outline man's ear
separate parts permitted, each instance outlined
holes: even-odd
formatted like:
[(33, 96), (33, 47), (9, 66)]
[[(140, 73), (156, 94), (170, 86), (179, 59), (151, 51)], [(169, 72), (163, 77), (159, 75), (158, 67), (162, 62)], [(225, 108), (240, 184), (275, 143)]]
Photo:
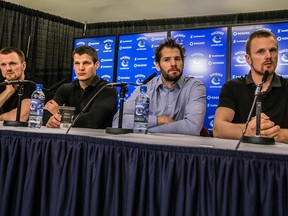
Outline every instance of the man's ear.
[(246, 61), (250, 66), (252, 63), (250, 55), (246, 54), (245, 57)]

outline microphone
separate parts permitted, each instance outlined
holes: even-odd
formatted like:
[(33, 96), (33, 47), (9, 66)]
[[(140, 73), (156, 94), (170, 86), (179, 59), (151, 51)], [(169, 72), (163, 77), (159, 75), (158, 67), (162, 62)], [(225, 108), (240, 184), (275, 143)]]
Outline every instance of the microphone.
[[(259, 144), (270, 145), (274, 144), (275, 142), (274, 138), (265, 137), (261, 137), (260, 134), (261, 115), (262, 109), (262, 103), (261, 99), (262, 99), (261, 91), (264, 83), (266, 82), (269, 75), (269, 71), (267, 69), (264, 73), (261, 83), (257, 85), (257, 87), (255, 91), (255, 95), (247, 120), (244, 127), (242, 131), (242, 135), (235, 149), (236, 150), (238, 149), (241, 142), (241, 141), (245, 143)], [(252, 113), (253, 110), (255, 106), (256, 103), (256, 136), (252, 137), (248, 136), (244, 136), (246, 132)]]
[(155, 71), (154, 73), (153, 73), (142, 82), (142, 84), (137, 84), (130, 82), (120, 82), (116, 83), (118, 82), (110, 83), (106, 84), (106, 86), (113, 87), (123, 87), (127, 85), (139, 86), (147, 84), (147, 83), (157, 75)]
[(19, 85), (29, 83), (35, 84), (36, 86), (36, 83), (32, 81), (28, 80), (13, 80), (9, 81), (5, 81), (0, 83), (0, 86), (13, 85), (17, 85), (17, 84)]
[(157, 75), (155, 71), (154, 73), (153, 73), (142, 82), (142, 85), (145, 85), (146, 84), (151, 80)]
[(62, 84), (70, 82), (69, 80), (65, 78), (49, 87), (50, 88), (46, 90), (50, 91), (56, 91)]
[(119, 83), (115, 82), (113, 83), (109, 83), (105, 85), (113, 88), (114, 87), (123, 87), (127, 85), (133, 85), (137, 86), (139, 85), (131, 82), (117, 82)]
[(100, 91), (101, 93), (103, 89), (107, 87), (107, 84), (102, 85), (100, 84), (98, 88), (97, 86), (96, 92), (92, 97), (87, 103), (77, 116), (75, 118), (72, 122), (68, 128), (66, 132), (66, 134), (68, 134), (72, 126), (74, 126), (74, 125), (87, 109), (97, 96), (98, 94), (99, 96)]
[(267, 69), (264, 73), (264, 75), (262, 79), (262, 84), (264, 84), (266, 82), (269, 75), (269, 71)]
[(261, 94), (261, 91), (264, 83), (266, 82), (269, 75), (269, 71), (267, 69), (264, 73), (261, 83), (257, 85), (257, 87), (255, 91), (255, 95), (257, 95)]

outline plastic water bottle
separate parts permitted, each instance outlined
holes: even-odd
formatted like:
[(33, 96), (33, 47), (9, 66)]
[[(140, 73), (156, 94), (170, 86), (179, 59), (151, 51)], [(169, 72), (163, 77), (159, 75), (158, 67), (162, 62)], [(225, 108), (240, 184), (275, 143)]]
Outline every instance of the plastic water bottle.
[(133, 131), (134, 133), (143, 134), (147, 134), (148, 128), (149, 109), (149, 105), (150, 101), (148, 96), (147, 93), (147, 88), (146, 86), (142, 86), (141, 85), (139, 94), (137, 97), (135, 101), (135, 105), (134, 122), (134, 126)]
[(31, 101), (29, 119), (29, 127), (32, 128), (41, 128), (42, 124), (43, 111), (45, 100), (45, 95), (43, 91), (42, 92), (43, 85), (41, 84), (36, 84), (36, 90), (32, 93), (31, 97)]

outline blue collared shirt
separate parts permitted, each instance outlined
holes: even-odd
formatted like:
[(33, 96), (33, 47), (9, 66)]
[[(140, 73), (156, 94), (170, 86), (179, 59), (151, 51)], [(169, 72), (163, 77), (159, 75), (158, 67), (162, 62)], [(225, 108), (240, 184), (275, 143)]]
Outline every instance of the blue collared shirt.
[[(174, 84), (172, 89), (166, 88), (162, 81), (161, 76), (158, 76), (150, 81), (147, 85), (147, 90), (150, 101), (149, 113), (148, 132), (153, 133), (167, 133), (176, 134), (199, 135), (204, 122), (204, 119), (206, 111), (206, 89), (204, 84), (198, 80), (192, 77), (182, 77)], [(139, 93), (141, 87), (137, 87), (124, 104), (123, 119), (122, 128), (133, 128), (134, 124), (134, 118), (135, 100)], [(172, 117), (176, 121), (168, 124), (157, 125), (157, 117), (162, 115)], [(113, 127), (118, 127), (118, 120), (119, 110), (115, 115), (113, 121)]]

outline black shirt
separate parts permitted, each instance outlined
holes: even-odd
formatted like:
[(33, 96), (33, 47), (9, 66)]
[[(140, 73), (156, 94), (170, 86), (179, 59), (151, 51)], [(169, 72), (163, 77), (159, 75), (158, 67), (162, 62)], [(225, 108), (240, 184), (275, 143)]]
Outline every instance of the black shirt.
[[(118, 98), (116, 89), (107, 87), (102, 89), (108, 82), (95, 76), (90, 85), (84, 91), (81, 87), (78, 80), (73, 82), (64, 84), (58, 88), (55, 94), (53, 99), (57, 102), (59, 106), (65, 105), (66, 106), (72, 106), (76, 108), (75, 112), (75, 116), (79, 114), (94, 95), (98, 94), (94, 99), (87, 109), (81, 115), (77, 121), (74, 126), (77, 127), (89, 128), (102, 129), (112, 126), (112, 121), (113, 117), (117, 110), (117, 104)], [(46, 110), (44, 110), (44, 126), (46, 124), (52, 114)]]
[[(226, 107), (231, 109), (235, 111), (235, 115), (232, 123), (246, 123), (254, 98), (256, 87), (252, 80), (251, 73), (243, 77), (237, 78), (229, 81), (224, 84), (221, 90), (218, 107)], [(262, 112), (269, 116), (271, 121), (278, 125), (282, 128), (288, 128), (288, 80), (282, 77), (275, 74), (272, 81), (270, 86), (267, 91), (263, 93), (262, 98)], [(254, 109), (252, 115), (255, 116), (255, 107)]]

